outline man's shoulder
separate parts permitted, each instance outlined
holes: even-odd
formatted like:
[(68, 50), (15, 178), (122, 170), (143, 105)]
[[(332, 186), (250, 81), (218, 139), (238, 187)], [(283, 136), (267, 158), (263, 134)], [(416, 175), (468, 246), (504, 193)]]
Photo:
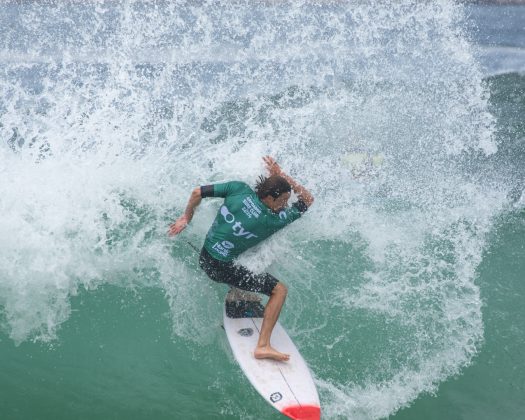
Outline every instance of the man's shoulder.
[(229, 181), (227, 182), (216, 183), (209, 186), (213, 192), (211, 196), (218, 197), (225, 197), (230, 196), (243, 195), (253, 193), (253, 190), (245, 182), (239, 181)]
[(281, 228), (291, 223), (301, 217), (308, 208), (302, 200), (298, 200), (289, 207), (287, 207), (275, 213), (270, 210), (269, 213), (274, 224), (279, 228)]
[(242, 181), (230, 181), (229, 184), (232, 192), (239, 194), (248, 194), (255, 193), (251, 187), (246, 183)]

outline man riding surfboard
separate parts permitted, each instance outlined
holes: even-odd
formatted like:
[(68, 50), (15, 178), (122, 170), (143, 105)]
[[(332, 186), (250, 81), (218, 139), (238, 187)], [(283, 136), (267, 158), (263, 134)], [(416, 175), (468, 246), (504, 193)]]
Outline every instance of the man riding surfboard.
[[(195, 209), (203, 198), (214, 197), (225, 198), (208, 233), (199, 258), (200, 266), (212, 280), (230, 285), (243, 290), (265, 294), (269, 296), (257, 345), (254, 351), (254, 356), (259, 359), (268, 358), (280, 361), (289, 360), (289, 355), (280, 352), (271, 346), (270, 337), (286, 298), (288, 288), (269, 273), (255, 274), (245, 267), (236, 263), (235, 258), (248, 249), (254, 246), (297, 219), (310, 207), (315, 199), (309, 191), (284, 172), (272, 157), (266, 155), (263, 159), (270, 177), (261, 176), (254, 190), (242, 182), (235, 181), (198, 187), (193, 190), (183, 215), (170, 225), (168, 235), (174, 236), (180, 233), (192, 219)], [(292, 189), (299, 199), (289, 207), (287, 206)]]

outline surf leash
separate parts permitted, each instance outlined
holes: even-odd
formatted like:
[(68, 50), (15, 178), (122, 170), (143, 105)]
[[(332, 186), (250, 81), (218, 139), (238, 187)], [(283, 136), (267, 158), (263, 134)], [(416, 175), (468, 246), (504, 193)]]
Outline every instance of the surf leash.
[(189, 246), (198, 254), (199, 254), (199, 250), (194, 244), (189, 241), (186, 241)]

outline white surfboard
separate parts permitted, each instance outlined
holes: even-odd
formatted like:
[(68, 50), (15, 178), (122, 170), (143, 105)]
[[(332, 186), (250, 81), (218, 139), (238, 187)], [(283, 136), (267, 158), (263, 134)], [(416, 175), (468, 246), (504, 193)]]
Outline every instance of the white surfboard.
[(224, 328), (235, 358), (246, 376), (257, 391), (275, 408), (288, 417), (298, 420), (320, 420), (320, 404), (317, 390), (308, 367), (301, 355), (281, 325), (277, 323), (272, 333), (271, 342), (273, 347), (284, 353), (290, 354), (290, 360), (285, 363), (267, 359), (259, 360), (254, 357), (253, 352), (257, 343), (262, 322), (263, 310), (259, 297), (255, 294), (232, 288), (226, 296), (224, 311)]

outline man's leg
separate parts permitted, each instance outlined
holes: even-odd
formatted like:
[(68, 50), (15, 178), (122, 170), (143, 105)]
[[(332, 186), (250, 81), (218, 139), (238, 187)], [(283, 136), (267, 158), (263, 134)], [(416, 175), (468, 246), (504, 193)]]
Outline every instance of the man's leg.
[(259, 359), (268, 358), (281, 361), (285, 361), (289, 360), (289, 355), (279, 352), (271, 347), (270, 340), (271, 334), (280, 314), (281, 309), (285, 301), (287, 293), (287, 288), (283, 283), (278, 282), (273, 289), (269, 300), (265, 308), (263, 321), (257, 346), (254, 352), (254, 356)]
[(276, 360), (285, 361), (289, 359), (289, 355), (279, 352), (271, 347), (270, 342), (271, 334), (279, 316), (282, 307), (285, 301), (287, 293), (287, 287), (272, 276), (266, 273), (261, 275), (256, 275), (245, 267), (228, 262), (224, 262), (215, 260), (203, 249), (200, 259), (200, 264), (203, 269), (212, 280), (228, 284), (236, 288), (247, 291), (265, 294), (271, 296), (265, 308), (263, 321), (257, 345), (254, 352), (254, 356), (259, 359), (268, 358)]

